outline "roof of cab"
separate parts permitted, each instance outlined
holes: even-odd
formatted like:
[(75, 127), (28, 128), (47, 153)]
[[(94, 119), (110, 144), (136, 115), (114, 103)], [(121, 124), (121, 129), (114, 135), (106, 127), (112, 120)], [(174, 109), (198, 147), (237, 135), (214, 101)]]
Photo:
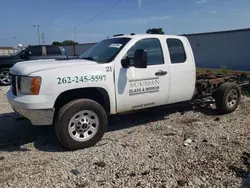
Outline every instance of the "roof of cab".
[(124, 38), (122, 37), (131, 38), (142, 38), (155, 37), (160, 38), (164, 37), (165, 38), (178, 37), (182, 38), (186, 36), (173, 35), (159, 34), (137, 34), (131, 33), (133, 34), (122, 34), (114, 35), (110, 37), (107, 38)]

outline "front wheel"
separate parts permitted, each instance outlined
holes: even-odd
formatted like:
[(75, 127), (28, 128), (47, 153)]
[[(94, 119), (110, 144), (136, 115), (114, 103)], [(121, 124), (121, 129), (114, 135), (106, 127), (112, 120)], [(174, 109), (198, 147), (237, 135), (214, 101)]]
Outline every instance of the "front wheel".
[(11, 84), (11, 77), (10, 73), (9, 68), (4, 68), (0, 69), (0, 86), (6, 86)]
[(55, 126), (55, 130), (58, 138), (62, 145), (66, 148), (70, 150), (84, 149), (85, 148), (90, 147), (94, 145), (101, 140), (106, 130), (107, 124), (107, 115), (104, 109), (101, 105), (94, 101), (89, 99), (78, 99), (80, 100), (75, 100), (67, 104), (60, 109), (57, 120)]
[(216, 107), (220, 113), (224, 114), (233, 112), (238, 106), (240, 101), (241, 95), (241, 91), (239, 87), (236, 83), (231, 83), (227, 82), (222, 84), (221, 84), (217, 91), (216, 91), (214, 95), (216, 106)]

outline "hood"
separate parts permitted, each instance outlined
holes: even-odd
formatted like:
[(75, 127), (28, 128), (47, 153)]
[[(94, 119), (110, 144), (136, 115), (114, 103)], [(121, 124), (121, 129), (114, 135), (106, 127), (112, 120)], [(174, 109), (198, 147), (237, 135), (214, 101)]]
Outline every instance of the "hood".
[(45, 60), (26, 61), (16, 63), (10, 70), (12, 74), (21, 75), (28, 75), (35, 72), (47, 70), (52, 69), (62, 68), (66, 67), (83, 66), (93, 65), (97, 64), (97, 62), (83, 59), (79, 59), (63, 60), (47, 59)]

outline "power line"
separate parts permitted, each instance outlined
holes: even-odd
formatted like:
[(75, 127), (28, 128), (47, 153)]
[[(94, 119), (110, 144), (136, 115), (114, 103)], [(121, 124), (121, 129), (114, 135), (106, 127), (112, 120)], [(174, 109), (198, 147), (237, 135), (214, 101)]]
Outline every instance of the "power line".
[(81, 24), (68, 28), (60, 30), (61, 31), (70, 29), (74, 28), (75, 29), (78, 27), (83, 25), (95, 19), (111, 9), (123, 1), (121, 0), (118, 1), (103, 11), (92, 17), (88, 19)]
[(81, 24), (80, 24), (75, 27), (78, 27), (87, 23), (100, 16), (114, 7), (119, 4), (122, 0), (120, 0), (118, 1), (106, 9), (95, 16), (94, 16), (91, 18), (87, 20)]

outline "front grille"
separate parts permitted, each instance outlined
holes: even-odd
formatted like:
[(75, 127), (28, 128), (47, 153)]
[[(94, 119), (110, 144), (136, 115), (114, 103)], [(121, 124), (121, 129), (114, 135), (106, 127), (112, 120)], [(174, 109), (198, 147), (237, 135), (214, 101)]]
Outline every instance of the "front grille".
[(16, 81), (16, 76), (15, 75), (11, 75), (11, 80), (12, 92), (16, 97), (17, 94)]

